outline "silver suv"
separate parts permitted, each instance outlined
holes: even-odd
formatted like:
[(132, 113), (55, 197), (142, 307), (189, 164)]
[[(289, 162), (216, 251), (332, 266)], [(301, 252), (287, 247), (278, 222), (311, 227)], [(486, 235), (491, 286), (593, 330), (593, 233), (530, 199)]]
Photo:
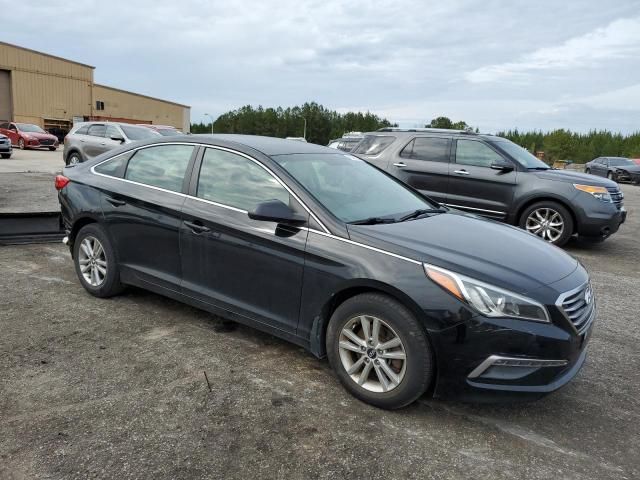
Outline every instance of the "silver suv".
[(87, 122), (76, 124), (64, 139), (64, 146), (63, 157), (66, 165), (75, 164), (89, 160), (105, 152), (125, 144), (161, 136), (158, 132), (148, 128), (124, 123), (106, 122)]

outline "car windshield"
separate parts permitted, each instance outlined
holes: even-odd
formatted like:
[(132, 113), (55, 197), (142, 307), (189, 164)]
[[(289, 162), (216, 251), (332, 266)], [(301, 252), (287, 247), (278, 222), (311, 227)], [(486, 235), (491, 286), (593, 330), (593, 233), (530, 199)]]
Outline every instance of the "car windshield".
[(17, 123), (16, 126), (18, 127), (19, 131), (25, 132), (40, 133), (46, 133), (43, 129), (36, 125), (32, 124)]
[(272, 158), (291, 175), (321, 204), (331, 213), (345, 223), (357, 222), (374, 217), (396, 219), (408, 213), (423, 209), (432, 209), (438, 206), (412, 191), (366, 162), (351, 155), (337, 153), (335, 154), (305, 154), (277, 155)]
[(629, 159), (625, 158), (610, 158), (609, 163), (610, 166), (617, 166), (634, 165), (634, 162)]
[(377, 155), (383, 151), (387, 147), (395, 140), (395, 136), (368, 135), (364, 137), (364, 138), (355, 149), (353, 153), (357, 154), (370, 155)]
[(120, 126), (129, 140), (140, 140), (157, 137), (159, 134), (153, 130), (143, 127), (139, 127), (120, 125)]
[(176, 129), (157, 129), (157, 132), (164, 136), (174, 136), (179, 135), (182, 133)]
[(509, 155), (519, 163), (529, 169), (549, 169), (550, 167), (545, 163), (533, 155), (524, 148), (508, 140), (504, 139), (502, 140), (494, 140), (490, 142), (491, 144)]

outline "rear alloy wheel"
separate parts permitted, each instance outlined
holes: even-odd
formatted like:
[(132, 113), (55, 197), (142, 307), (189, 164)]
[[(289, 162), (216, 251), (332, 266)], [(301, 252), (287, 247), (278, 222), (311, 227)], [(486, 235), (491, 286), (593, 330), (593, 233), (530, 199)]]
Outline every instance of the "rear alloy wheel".
[(18, 145), (19, 149), (24, 150), (25, 148), (25, 144), (24, 139), (20, 138), (18, 142)]
[(75, 153), (70, 154), (67, 160), (67, 165), (75, 165), (81, 163), (82, 160), (79, 154), (74, 152)]
[(526, 209), (521, 218), (520, 223), (520, 227), (554, 245), (561, 246), (565, 244), (573, 233), (573, 219), (567, 209), (558, 203), (549, 201), (535, 204)]
[(611, 180), (616, 181), (616, 177), (613, 172), (609, 171), (607, 174), (607, 178)]
[(432, 350), (425, 333), (411, 312), (394, 299), (381, 294), (370, 293), (356, 296), (346, 301), (338, 307), (332, 316), (328, 327), (326, 343), (330, 364), (344, 387), (360, 400), (385, 409), (396, 409), (410, 404), (425, 392), (433, 378)]
[(585, 168), (585, 173), (588, 174), (592, 173), (591, 172), (589, 168), (587, 168), (586, 170)]
[(76, 272), (81, 283), (88, 292), (97, 297), (109, 297), (120, 293), (123, 289), (119, 279), (119, 271), (114, 252), (109, 240), (102, 227), (97, 224), (93, 223), (83, 227), (75, 238), (73, 247)]

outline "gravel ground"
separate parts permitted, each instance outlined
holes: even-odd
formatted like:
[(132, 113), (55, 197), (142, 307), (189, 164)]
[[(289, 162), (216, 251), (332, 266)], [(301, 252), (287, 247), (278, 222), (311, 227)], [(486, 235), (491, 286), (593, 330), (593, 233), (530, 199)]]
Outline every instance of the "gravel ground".
[(634, 212), (640, 211), (640, 187), (623, 185), (630, 216), (620, 233), (600, 245), (570, 244), (567, 251), (579, 258), (591, 272), (598, 303), (598, 315), (586, 363), (580, 374), (565, 388), (535, 403), (511, 405), (482, 405), (424, 399), (404, 410), (388, 413), (358, 402), (342, 389), (324, 361), (319, 361), (298, 347), (242, 326), (228, 332), (219, 320), (206, 313), (153, 294), (133, 289), (115, 299), (101, 300), (87, 295), (78, 283), (68, 252), (62, 244), (0, 247), (0, 373), (0, 478), (84, 479), (89, 478), (232, 478), (346, 478), (603, 479), (640, 478), (640, 376), (638, 311), (637, 300), (640, 287), (640, 222)]

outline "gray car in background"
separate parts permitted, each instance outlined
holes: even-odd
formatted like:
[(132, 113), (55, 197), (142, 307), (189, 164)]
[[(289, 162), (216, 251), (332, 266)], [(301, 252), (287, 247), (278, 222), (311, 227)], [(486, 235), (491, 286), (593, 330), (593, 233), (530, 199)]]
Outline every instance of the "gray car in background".
[(103, 153), (123, 145), (141, 140), (146, 140), (160, 136), (160, 133), (148, 128), (124, 123), (108, 122), (96, 122), (76, 123), (64, 140), (64, 146), (63, 157), (66, 165), (75, 164), (89, 160)]
[(412, 187), (444, 205), (518, 226), (558, 246), (565, 244), (571, 236), (576, 235), (594, 240), (602, 240), (615, 233), (626, 218), (622, 192), (614, 181), (578, 172), (553, 169), (523, 148), (504, 138), (465, 131), (430, 129), (403, 129), (390, 127), (366, 134), (351, 153), (386, 171)]

